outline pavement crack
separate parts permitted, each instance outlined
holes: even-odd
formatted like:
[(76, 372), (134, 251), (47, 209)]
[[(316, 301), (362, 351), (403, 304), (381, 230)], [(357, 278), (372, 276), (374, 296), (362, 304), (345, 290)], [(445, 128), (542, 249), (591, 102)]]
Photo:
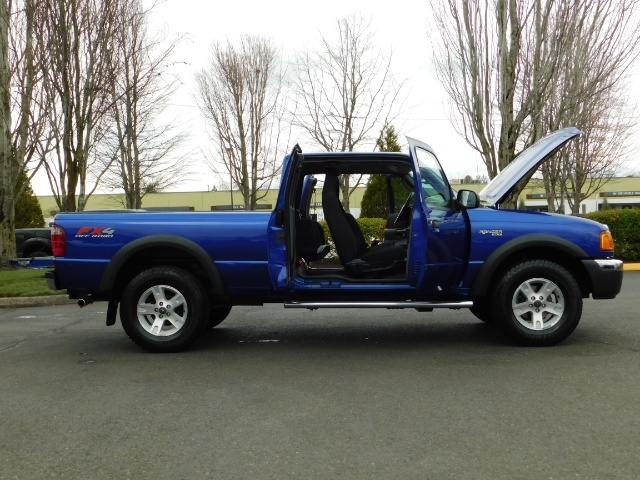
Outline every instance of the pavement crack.
[(14, 348), (19, 345), (25, 342), (28, 339), (24, 339), (26, 340), (19, 341), (6, 347), (0, 348), (0, 353), (7, 351)]
[(67, 325), (55, 328), (47, 331), (43, 333), (30, 336), (4, 347), (0, 348), (0, 353), (2, 353), (15, 348), (22, 344), (32, 340), (53, 336), (66, 333), (67, 328), (71, 327), (78, 324), (82, 323), (85, 319), (81, 319), (68, 323)]

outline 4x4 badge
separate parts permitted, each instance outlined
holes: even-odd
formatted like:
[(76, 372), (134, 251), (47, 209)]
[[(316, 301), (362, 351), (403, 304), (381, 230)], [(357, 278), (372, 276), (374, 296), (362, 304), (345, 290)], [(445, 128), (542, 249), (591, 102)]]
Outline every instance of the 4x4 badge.
[(490, 235), (495, 237), (496, 236), (501, 236), (503, 235), (503, 231), (501, 230), (481, 230), (478, 232), (482, 235)]
[(77, 232), (75, 236), (77, 238), (85, 238), (89, 237), (94, 238), (113, 238), (115, 231), (115, 229), (108, 227), (81, 227)]

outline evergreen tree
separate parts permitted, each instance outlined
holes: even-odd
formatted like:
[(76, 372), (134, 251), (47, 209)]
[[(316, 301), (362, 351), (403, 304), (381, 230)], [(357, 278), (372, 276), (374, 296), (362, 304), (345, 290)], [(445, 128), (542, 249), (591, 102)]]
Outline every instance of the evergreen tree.
[(380, 152), (400, 152), (401, 148), (398, 142), (398, 136), (395, 131), (395, 129), (392, 125), (386, 124), (381, 131), (379, 136), (376, 142), (376, 146)]
[(388, 214), (388, 200), (387, 185), (385, 176), (381, 174), (370, 175), (363, 197), (361, 204), (361, 209), (360, 218), (387, 218)]
[(21, 196), (17, 198), (15, 213), (15, 228), (29, 228), (44, 227), (45, 225), (43, 214), (40, 204), (31, 187), (26, 172), (22, 172), (16, 188), (16, 196), (26, 182), (27, 186)]
[[(380, 174), (371, 175), (368, 181), (361, 205), (361, 212), (360, 217), (369, 218), (382, 218), (386, 219), (389, 213), (388, 208), (388, 193), (386, 179), (384, 175)], [(398, 137), (393, 126), (385, 123), (376, 142), (377, 149), (382, 152), (400, 152), (401, 148), (398, 142)]]

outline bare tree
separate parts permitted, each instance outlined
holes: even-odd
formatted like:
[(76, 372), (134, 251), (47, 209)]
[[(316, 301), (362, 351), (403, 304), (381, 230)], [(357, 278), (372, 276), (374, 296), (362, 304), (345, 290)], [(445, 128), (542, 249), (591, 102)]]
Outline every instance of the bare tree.
[[(560, 98), (566, 104), (583, 104), (594, 99), (592, 90), (581, 87), (568, 92), (566, 79), (580, 70), (589, 70), (592, 57), (574, 54), (581, 42), (587, 42), (594, 53), (606, 40), (593, 34), (602, 24), (595, 20), (604, 9), (611, 13), (620, 8), (620, 18), (630, 13), (635, 0), (612, 0), (561, 2), (549, 0), (448, 0), (443, 3), (432, 0), (437, 36), (433, 38), (434, 50), (443, 53), (436, 60), (437, 74), (463, 121), (459, 131), (471, 146), (481, 154), (491, 179), (516, 157), (516, 152), (549, 132), (552, 123), (562, 127), (586, 118), (556, 117), (557, 111), (566, 111), (566, 106), (556, 106), (554, 111), (548, 105)], [(523, 181), (505, 202), (506, 206), (515, 207), (517, 197), (524, 186)], [(632, 56), (627, 53), (614, 69), (627, 69)], [(630, 22), (615, 31), (610, 38), (623, 37)], [(567, 59), (573, 59), (578, 70), (567, 71)], [(594, 26), (590, 36), (584, 36), (582, 31), (590, 25)], [(561, 175), (563, 167), (553, 166), (554, 175)], [(593, 85), (601, 85), (608, 82), (601, 78)], [(582, 128), (587, 128), (586, 124), (577, 124)]]
[(627, 143), (633, 129), (631, 108), (622, 92), (604, 89), (596, 97), (586, 98), (578, 103), (573, 103), (564, 110), (549, 118), (549, 130), (553, 130), (558, 123), (580, 125), (583, 131), (583, 135), (556, 154), (554, 161), (545, 162), (541, 167), (543, 182), (547, 196), (548, 210), (553, 212), (565, 213), (565, 205), (569, 206), (571, 213), (575, 214), (579, 213), (581, 202), (599, 190), (613, 177), (628, 158)]
[[(104, 121), (111, 105), (110, 87), (114, 73), (111, 53), (117, 49), (117, 35), (122, 21), (122, 2), (118, 0), (52, 0), (45, 2), (46, 14), (43, 21), (43, 34), (47, 41), (45, 47), (49, 60), (43, 68), (46, 85), (52, 100), (53, 132), (55, 136), (55, 151), (45, 166), (57, 204), (62, 211), (83, 210), (87, 200), (97, 186), (105, 170), (101, 162), (97, 162), (93, 148), (103, 137), (106, 130)], [(90, 184), (92, 168), (98, 168), (93, 185)]]
[[(211, 129), (211, 139), (215, 146), (217, 156), (222, 159), (225, 169), (231, 176), (232, 184), (237, 185), (243, 197), (245, 208), (254, 210), (259, 200), (265, 196), (273, 180), (279, 171), (281, 123), (284, 115), (284, 107), (282, 95), (282, 76), (280, 72), (278, 52), (270, 40), (261, 37), (244, 35), (237, 46), (228, 41), (225, 46), (217, 42), (213, 44), (210, 65), (196, 74), (198, 103)], [(216, 162), (212, 160), (210, 167), (216, 172)]]
[(123, 1), (123, 20), (116, 33), (116, 50), (109, 52), (117, 75), (112, 76), (110, 86), (111, 109), (109, 115), (110, 124), (104, 140), (98, 148), (107, 171), (103, 179), (103, 185), (124, 190), (124, 207), (137, 209), (142, 208), (142, 199), (146, 193), (160, 191), (170, 185), (179, 183), (185, 174), (184, 164), (180, 167), (181, 173), (177, 173), (179, 159), (171, 159), (171, 154), (184, 138), (172, 122), (160, 123), (159, 118), (167, 104), (168, 99), (175, 89), (176, 81), (169, 76), (169, 69), (172, 65), (170, 57), (178, 41), (167, 42), (160, 36), (151, 37), (147, 23), (148, 11), (144, 9), (140, 0)]
[(561, 64), (540, 110), (544, 112), (538, 120), (544, 130), (552, 130), (571, 124), (580, 126), (584, 134), (560, 153), (555, 162), (549, 162), (541, 168), (547, 193), (549, 210), (553, 212), (557, 201), (558, 210), (564, 212), (565, 200), (574, 215), (579, 213), (581, 201), (600, 189), (616, 172), (626, 159), (626, 142), (633, 128), (631, 120), (633, 105), (629, 105), (627, 75), (631, 65), (638, 55), (635, 45), (640, 38), (637, 20), (632, 12), (636, 2), (624, 0), (597, 0), (576, 5), (571, 17), (567, 19), (564, 26), (572, 32), (562, 56)]
[[(385, 54), (376, 47), (370, 22), (358, 15), (353, 14), (336, 20), (338, 38), (334, 43), (327, 36), (321, 35), (319, 48), (299, 52), (297, 58), (298, 74), (293, 87), (297, 102), (294, 122), (326, 151), (353, 151), (356, 146), (367, 141), (375, 142), (378, 131), (390, 120), (394, 105), (403, 86), (396, 81), (391, 73), (391, 53)], [(348, 212), (350, 195), (355, 187), (351, 188), (349, 175), (342, 175), (340, 181), (343, 206)]]
[(37, 31), (41, 11), (34, 0), (27, 0), (20, 2), (0, 2), (0, 116), (1, 120), (0, 145), (0, 264), (6, 264), (9, 258), (15, 256), (15, 210), (16, 202), (29, 186), (29, 180), (37, 170), (42, 159), (39, 153), (47, 149), (47, 138), (46, 131), (47, 119), (46, 104), (40, 73), (41, 58), (39, 45), (42, 40)]
[[(462, 119), (459, 131), (471, 147), (480, 153), (490, 178), (494, 178), (516, 155), (517, 148), (522, 146), (527, 121), (531, 114), (531, 104), (535, 99), (544, 97), (544, 91), (554, 71), (555, 58), (551, 53), (557, 51), (564, 40), (564, 36), (537, 37), (537, 31), (551, 31), (553, 2), (546, 2), (543, 9), (539, 0), (525, 2), (518, 0), (448, 0), (443, 3), (431, 0), (437, 37), (432, 37), (435, 51), (443, 53), (435, 59), (437, 75)], [(560, 19), (568, 6), (558, 5), (556, 18)], [(506, 203), (514, 207), (520, 188)]]

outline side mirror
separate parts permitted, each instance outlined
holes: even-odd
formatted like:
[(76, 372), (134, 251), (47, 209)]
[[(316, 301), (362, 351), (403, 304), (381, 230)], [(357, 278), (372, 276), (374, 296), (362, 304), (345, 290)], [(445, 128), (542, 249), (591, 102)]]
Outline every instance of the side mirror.
[(468, 209), (472, 208), (476, 208), (480, 206), (479, 198), (476, 192), (469, 190), (461, 190), (458, 191), (456, 200), (458, 204), (464, 208)]

